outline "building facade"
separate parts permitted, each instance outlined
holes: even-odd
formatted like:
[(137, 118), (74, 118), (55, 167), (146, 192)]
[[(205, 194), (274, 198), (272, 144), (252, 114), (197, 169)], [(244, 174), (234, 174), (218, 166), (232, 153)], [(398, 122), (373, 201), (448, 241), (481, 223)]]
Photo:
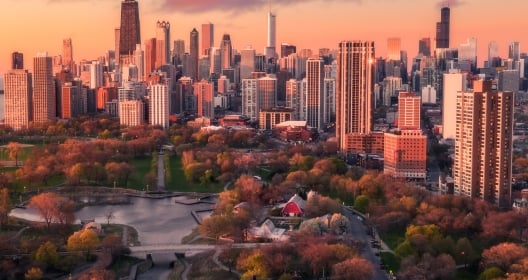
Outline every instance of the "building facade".
[(467, 196), (473, 198), (482, 199), (501, 208), (507, 209), (511, 207), (512, 150), (514, 97), (512, 92), (501, 92), (492, 90), (492, 81), (474, 81), (473, 91), (462, 91), (457, 93), (456, 114), (455, 156), (453, 169), (454, 187), (454, 193)]
[(27, 128), (32, 120), (33, 116), (32, 109), (33, 104), (32, 99), (33, 93), (32, 78), (32, 74), (26, 70), (16, 69), (8, 72), (4, 75), (4, 107), (5, 123), (14, 129), (19, 130), (23, 128)]
[(128, 127), (133, 126), (138, 126), (142, 124), (144, 119), (144, 105), (142, 101), (138, 100), (128, 100), (124, 101), (119, 101), (119, 116), (120, 124)]
[(149, 125), (160, 126), (164, 128), (169, 128), (169, 99), (168, 86), (164, 84), (152, 84), (150, 88), (149, 97)]
[(54, 83), (52, 64), (52, 58), (45, 53), (42, 53), (37, 55), (34, 59), (33, 86), (33, 121), (36, 123), (45, 123), (56, 118), (56, 91)]
[(368, 134), (372, 131), (373, 123), (373, 113), (374, 99), (373, 95), (374, 83), (374, 67), (375, 55), (374, 42), (350, 41), (342, 41), (339, 45), (337, 68), (336, 97), (336, 135), (338, 142), (338, 149), (341, 151), (347, 151), (347, 134)]

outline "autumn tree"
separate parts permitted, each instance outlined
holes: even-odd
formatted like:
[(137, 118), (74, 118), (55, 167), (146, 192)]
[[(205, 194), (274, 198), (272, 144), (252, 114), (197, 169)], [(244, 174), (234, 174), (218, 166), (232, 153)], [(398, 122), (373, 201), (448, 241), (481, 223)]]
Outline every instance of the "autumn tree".
[(130, 253), (130, 252), (129, 248), (124, 245), (123, 242), (122, 238), (121, 238), (116, 234), (109, 234), (102, 240), (101, 245), (104, 249), (110, 250), (111, 254), (115, 257), (121, 256), (121, 255)]
[(231, 223), (232, 219), (226, 215), (212, 215), (203, 220), (198, 229), (201, 234), (218, 239), (223, 235), (230, 233), (232, 229), (232, 225)]
[(37, 267), (32, 267), (28, 269), (24, 275), (25, 279), (30, 280), (38, 280), (42, 279), (43, 275), (43, 273), (41, 269)]
[(85, 252), (87, 258), (89, 256), (90, 252), (97, 248), (101, 242), (98, 237), (96, 232), (91, 229), (84, 229), (74, 233), (68, 238), (67, 243), (67, 247), (68, 251), (73, 252)]
[(8, 189), (7, 188), (3, 188), (1, 189), (0, 190), (0, 229), (5, 225), (7, 224), (8, 220), (8, 216), (10, 209), (10, 205)]
[(341, 262), (335, 264), (332, 268), (332, 278), (340, 279), (361, 280), (366, 280), (371, 279), (374, 273), (374, 269), (373, 264), (363, 258), (359, 257), (353, 257)]
[(37, 210), (40, 216), (46, 224), (48, 229), (53, 221), (64, 224), (68, 224), (74, 221), (74, 207), (73, 203), (68, 199), (51, 192), (46, 192), (32, 197), (29, 203), (29, 207)]
[(511, 266), (524, 258), (528, 257), (528, 249), (523, 246), (512, 243), (501, 243), (497, 245), (483, 251), (482, 256), (481, 265), (484, 269), (493, 267), (497, 267), (504, 271), (508, 271)]
[(9, 157), (10, 159), (15, 161), (15, 166), (18, 167), (18, 159), (22, 148), (19, 142), (9, 142), (6, 147), (8, 151)]
[(269, 273), (267, 267), (264, 254), (259, 250), (258, 249), (248, 252), (243, 252), (239, 257), (237, 261), (237, 269), (243, 272), (241, 279), (248, 280), (253, 279), (254, 275), (258, 279), (267, 279)]

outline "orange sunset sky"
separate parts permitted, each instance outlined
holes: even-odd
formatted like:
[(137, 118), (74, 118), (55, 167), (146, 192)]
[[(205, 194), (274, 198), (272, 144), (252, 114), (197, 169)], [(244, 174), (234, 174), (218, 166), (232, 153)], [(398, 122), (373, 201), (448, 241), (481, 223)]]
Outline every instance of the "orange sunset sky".
[[(266, 42), (267, 13), (270, 7), (277, 16), (277, 48), (282, 41), (296, 45), (298, 49), (309, 48), (316, 50), (322, 47), (335, 48), (340, 40), (374, 40), (376, 44), (376, 57), (385, 56), (387, 37), (401, 37), (403, 49), (408, 51), (409, 60), (416, 55), (418, 40), (423, 37), (435, 37), (435, 23), (440, 20), (440, 6), (447, 1), (431, 0), (272, 0), (270, 6), (267, 0), (139, 0), (142, 41), (155, 35), (156, 20), (168, 20), (171, 24), (171, 40), (184, 38), (188, 52), (189, 33), (194, 26), (200, 31), (202, 23), (211, 22), (215, 25), (215, 45), (219, 45), (222, 33), (230, 33), (234, 48), (241, 49), (251, 44), (258, 52), (262, 52)], [(119, 26), (121, 0), (1, 0), (0, 9), (1, 42), (0, 47), (0, 72), (1, 76), (10, 68), (10, 56), (13, 51), (24, 52), (24, 67), (32, 71), (32, 58), (39, 52), (47, 51), (49, 55), (62, 54), (62, 39), (72, 37), (74, 52), (74, 60), (95, 59), (114, 47), (114, 28)], [(509, 41), (521, 41), (521, 50), (528, 51), (528, 20), (525, 16), (528, 10), (528, 0), (452, 0), (450, 4), (451, 10), (451, 47), (455, 47), (470, 37), (477, 37), (479, 67), (487, 57), (487, 45), (492, 39), (498, 42), (500, 55), (506, 57)]]

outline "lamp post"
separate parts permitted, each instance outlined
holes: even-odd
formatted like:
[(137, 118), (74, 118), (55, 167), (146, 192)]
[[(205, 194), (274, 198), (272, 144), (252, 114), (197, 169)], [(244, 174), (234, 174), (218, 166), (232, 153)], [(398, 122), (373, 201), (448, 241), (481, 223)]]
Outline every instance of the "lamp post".
[(464, 264), (464, 269), (466, 269), (467, 263), (465, 253), (463, 250), (461, 253)]

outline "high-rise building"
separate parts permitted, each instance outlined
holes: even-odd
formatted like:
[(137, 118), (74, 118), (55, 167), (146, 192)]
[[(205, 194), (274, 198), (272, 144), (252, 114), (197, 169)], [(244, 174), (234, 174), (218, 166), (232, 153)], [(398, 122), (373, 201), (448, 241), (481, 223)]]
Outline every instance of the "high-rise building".
[(492, 90), (492, 81), (474, 81), (473, 91), (461, 91), (457, 93), (456, 112), (456, 121), (455, 156), (453, 169), (454, 187), (454, 193), (467, 196), (473, 198), (482, 199), (503, 209), (511, 208), (512, 150), (514, 97), (512, 92), (501, 92)]
[(240, 79), (245, 79), (250, 78), (252, 72), (256, 71), (255, 70), (255, 61), (256, 51), (249, 46), (247, 48), (240, 51), (241, 55), (240, 70)]
[(61, 90), (60, 115), (61, 119), (67, 119), (75, 117), (87, 112), (84, 109), (86, 103), (82, 96), (82, 87), (80, 81), (73, 81), (64, 83)]
[(336, 136), (338, 140), (338, 149), (345, 152), (347, 148), (347, 134), (367, 134), (371, 132), (373, 127), (373, 116), (374, 98), (373, 94), (374, 84), (374, 69), (375, 51), (374, 42), (368, 41), (343, 41), (339, 43), (339, 49), (337, 63), (336, 110)]
[(500, 59), (498, 47), (498, 43), (495, 41), (491, 41), (488, 45), (488, 57), (487, 66), (490, 67), (499, 67), (500, 65)]
[(144, 119), (144, 105), (142, 101), (138, 100), (128, 100), (124, 101), (119, 101), (119, 116), (120, 124), (128, 127), (133, 126), (138, 126), (142, 124)]
[(440, 22), (437, 22), (436, 27), (436, 47), (437, 49), (442, 48), (449, 48), (450, 42), (450, 8), (448, 7), (443, 7), (441, 10), (441, 18)]
[(165, 84), (154, 84), (150, 86), (149, 99), (149, 124), (151, 125), (160, 126), (164, 128), (169, 128), (169, 99), (168, 86)]
[(8, 72), (4, 75), (4, 107), (5, 123), (14, 129), (17, 130), (28, 127), (33, 118), (32, 108), (33, 106), (32, 98), (33, 94), (32, 79), (32, 74), (25, 70), (15, 69)]
[(309, 58), (306, 63), (306, 99), (305, 108), (307, 125), (311, 127), (315, 128), (319, 131), (323, 130), (324, 112), (324, 99), (323, 95), (324, 85), (324, 61), (320, 58)]
[(281, 46), (281, 58), (283, 58), (288, 56), (291, 54), (296, 53), (296, 47), (295, 45), (291, 45), (287, 43), (282, 43)]
[(156, 45), (157, 41), (156, 38), (151, 38), (147, 40), (146, 40), (144, 44), (145, 44), (145, 59), (144, 57), (145, 63), (145, 75), (147, 76), (156, 70)]
[(135, 60), (134, 58), (135, 62), (134, 64), (137, 66), (138, 73), (137, 74), (138, 80), (136, 81), (139, 81), (144, 79), (145, 72), (144, 63), (144, 52), (141, 48), (141, 44), (137, 44), (136, 47), (135, 54), (134, 52)]
[(387, 60), (398, 61), (402, 60), (401, 59), (401, 39), (398, 37), (387, 38)]
[(224, 34), (222, 38), (222, 41), (220, 47), (220, 52), (221, 70), (225, 69), (229, 69), (232, 68), (233, 51), (230, 36), (229, 34)]
[(39, 53), (34, 59), (33, 86), (33, 121), (36, 123), (43, 123), (55, 119), (56, 115), (56, 94), (53, 75), (52, 61), (52, 57), (48, 56), (47, 53)]
[(443, 132), (442, 134), (444, 139), (455, 139), (456, 131), (456, 118), (452, 111), (454, 107), (455, 108), (457, 100), (457, 93), (461, 91), (465, 91), (467, 88), (466, 74), (459, 71), (451, 71), (453, 72), (443, 74), (443, 86), (444, 92), (442, 106), (442, 118)]
[(248, 117), (252, 120), (258, 120), (260, 109), (270, 109), (276, 107), (276, 98), (277, 80), (274, 75), (268, 75), (268, 76), (257, 78), (243, 79), (241, 88), (242, 92), (242, 114)]
[(120, 65), (125, 64), (131, 61), (123, 61), (123, 58), (130, 58), (133, 54), (136, 48), (136, 44), (141, 44), (140, 29), (140, 23), (138, 2), (135, 0), (124, 0), (121, 4), (121, 20), (119, 32), (119, 61), (118, 59)]
[(412, 92), (400, 92), (398, 99), (398, 128), (401, 130), (420, 130), (421, 113), (421, 96), (416, 95)]
[(477, 38), (468, 38), (467, 41), (459, 45), (458, 50), (458, 59), (459, 67), (462, 71), (471, 72), (476, 71), (477, 63)]
[(213, 84), (205, 80), (201, 80), (200, 82), (196, 82), (193, 86), (194, 92), (197, 98), (197, 115), (203, 117), (210, 118), (214, 118), (214, 108), (213, 99), (214, 95), (213, 90)]
[(173, 61), (172, 63), (176, 66), (181, 65), (183, 62), (183, 57), (185, 53), (185, 44), (184, 40), (179, 39), (174, 41), (174, 47), (172, 53)]
[(156, 60), (155, 67), (158, 68), (166, 64), (170, 64), (170, 23), (167, 21), (157, 21), (156, 26)]
[(196, 79), (198, 78), (198, 74), (199, 44), (199, 35), (198, 31), (194, 28), (193, 29), (190, 33), (190, 44), (189, 61), (188, 66), (190, 70), (188, 73), (189, 73), (191, 78)]
[(204, 23), (206, 24), (202, 24), (202, 38), (201, 55), (204, 55), (209, 56), (209, 49), (214, 46), (214, 27), (213, 23)]
[(276, 15), (274, 14), (270, 11), (268, 14), (268, 23), (267, 44), (265, 52), (266, 58), (268, 62), (275, 59), (276, 55)]
[(295, 79), (291, 79), (286, 82), (286, 100), (285, 104), (287, 108), (289, 108), (293, 109), (292, 116), (292, 120), (300, 120), (300, 113), (302, 109), (301, 107), (302, 105), (300, 94), (300, 82)]
[(419, 54), (423, 55), (424, 56), (431, 56), (431, 42), (430, 38), (423, 38), (419, 40)]
[(520, 58), (520, 42), (511, 42), (509, 45), (508, 54), (508, 58), (513, 60), (514, 61), (518, 61)]
[(23, 53), (17, 52), (13, 52), (12, 55), (12, 65), (11, 69), (24, 69), (24, 66)]
[(95, 60), (97, 61), (92, 61), (90, 65), (90, 87), (91, 89), (95, 89), (102, 86), (103, 84), (103, 66), (100, 62), (100, 61)]
[(75, 70), (73, 59), (73, 50), (71, 37), (63, 40), (63, 46), (62, 63), (63, 67), (68, 70), (73, 71)]

